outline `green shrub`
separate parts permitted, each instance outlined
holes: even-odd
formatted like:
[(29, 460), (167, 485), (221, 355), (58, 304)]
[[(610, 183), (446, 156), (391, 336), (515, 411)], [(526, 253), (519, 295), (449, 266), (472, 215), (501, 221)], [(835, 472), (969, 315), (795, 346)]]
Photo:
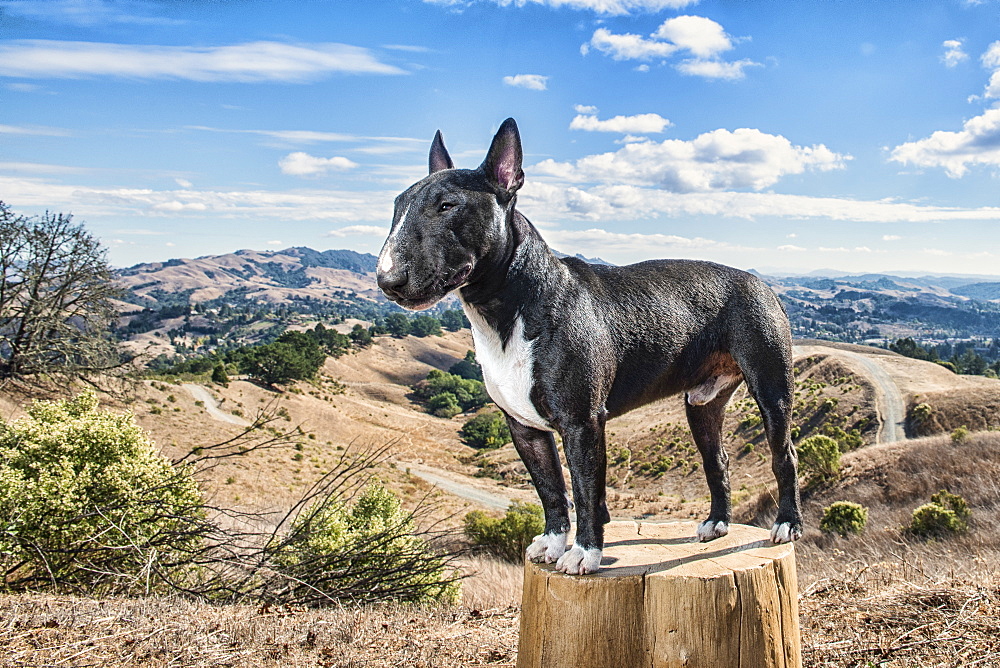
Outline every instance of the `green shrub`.
[(841, 452), (838, 442), (830, 437), (822, 435), (814, 435), (800, 441), (796, 448), (798, 453), (800, 468), (804, 473), (810, 474), (822, 479), (833, 478), (839, 473)]
[(860, 504), (844, 501), (840, 501), (832, 504), (824, 509), (822, 518), (819, 526), (822, 531), (830, 533), (836, 533), (844, 537), (851, 533), (860, 534), (866, 526), (868, 515), (868, 510)]
[(951, 439), (953, 443), (957, 444), (962, 442), (966, 439), (970, 432), (968, 428), (964, 425), (959, 427), (952, 431), (951, 435)]
[(469, 350), (463, 359), (449, 367), (449, 373), (456, 375), (462, 378), (480, 381), (484, 381), (481, 367), (476, 359), (474, 351)]
[(933, 413), (933, 407), (925, 402), (913, 406), (910, 410), (910, 419), (918, 426), (922, 425), (930, 419)]
[(218, 362), (213, 369), (211, 378), (212, 382), (223, 385), (228, 385), (229, 379), (223, 363)]
[(971, 516), (971, 512), (965, 499), (959, 495), (952, 494), (945, 490), (942, 490), (931, 496), (931, 503), (935, 503), (955, 513), (956, 517), (963, 522), (967, 522)]
[(383, 592), (395, 600), (415, 602), (456, 602), (460, 585), (448, 570), (446, 558), (437, 556), (425, 540), (414, 535), (414, 517), (402, 509), (399, 498), (380, 484), (372, 484), (351, 504), (327, 498), (305, 509), (294, 521), (274, 556), (274, 564), (280, 574), (299, 586), (307, 588), (319, 579), (325, 580), (327, 594), (346, 599), (378, 600)]
[(427, 402), (428, 410), (437, 417), (451, 418), (463, 411), (455, 395), (450, 392), (442, 392), (431, 397)]
[(943, 507), (936, 503), (927, 503), (914, 510), (910, 524), (905, 528), (908, 532), (921, 537), (940, 537), (950, 534), (961, 533), (967, 530), (967, 524), (959, 518), (954, 511)]
[(484, 384), (480, 381), (464, 378), (454, 374), (444, 372), (433, 368), (428, 374), (425, 380), (420, 381), (413, 386), (414, 396), (421, 401), (427, 402), (436, 395), (446, 392), (451, 393), (463, 410), (473, 410), (482, 406), (489, 400)]
[(513, 501), (503, 518), (492, 517), (482, 511), (473, 511), (467, 514), (464, 520), (464, 530), (467, 537), (476, 545), (485, 548), (494, 555), (515, 563), (523, 561), (526, 549), (535, 537), (544, 531), (544, 515), (541, 507), (536, 504)]
[(462, 441), (469, 446), (477, 448), (498, 448), (513, 440), (506, 419), (500, 411), (489, 411), (477, 415), (467, 421), (460, 431)]
[(72, 399), (36, 402), (27, 409), (28, 416), (7, 424), (0, 421), (0, 566), (7, 588), (51, 586), (96, 591), (142, 586), (139, 574), (165, 570), (183, 554), (199, 549), (203, 501), (189, 467), (176, 466), (157, 453), (147, 434), (135, 422), (132, 415), (101, 411), (95, 393), (85, 392)]

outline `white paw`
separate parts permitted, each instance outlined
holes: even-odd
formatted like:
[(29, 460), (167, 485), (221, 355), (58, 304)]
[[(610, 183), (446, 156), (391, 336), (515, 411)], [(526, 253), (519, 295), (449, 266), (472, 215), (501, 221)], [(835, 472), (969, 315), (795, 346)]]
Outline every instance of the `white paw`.
[(586, 549), (574, 543), (573, 547), (559, 558), (556, 564), (556, 570), (569, 574), (576, 574), (581, 575), (599, 571), (602, 554), (602, 550), (595, 548)]
[(529, 560), (536, 562), (552, 563), (557, 561), (566, 551), (566, 533), (546, 533), (534, 537), (533, 542), (526, 548), (526, 555)]
[(707, 520), (699, 525), (697, 531), (697, 535), (701, 542), (706, 542), (724, 536), (728, 534), (728, 525), (726, 522)]
[(800, 529), (793, 528), (791, 524), (786, 522), (781, 524), (775, 523), (771, 530), (770, 539), (773, 544), (787, 543), (801, 538), (802, 533)]

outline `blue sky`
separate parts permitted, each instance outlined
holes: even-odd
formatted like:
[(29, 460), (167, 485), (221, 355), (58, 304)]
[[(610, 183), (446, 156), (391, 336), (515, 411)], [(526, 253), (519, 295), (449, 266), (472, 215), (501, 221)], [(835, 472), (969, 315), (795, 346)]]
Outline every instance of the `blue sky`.
[(293, 245), (379, 251), (397, 192), (425, 174), (429, 140), (440, 128), (459, 167), (477, 167), (499, 122), (512, 115), (521, 127), (527, 180), (518, 205), (556, 249), (625, 263), (655, 257), (704, 258), (744, 268), (1000, 274), (1000, 1), (797, 2), (718, 0), (456, 0), (230, 1), (0, 0), (0, 198), (19, 212), (70, 211), (106, 242), (115, 265)]

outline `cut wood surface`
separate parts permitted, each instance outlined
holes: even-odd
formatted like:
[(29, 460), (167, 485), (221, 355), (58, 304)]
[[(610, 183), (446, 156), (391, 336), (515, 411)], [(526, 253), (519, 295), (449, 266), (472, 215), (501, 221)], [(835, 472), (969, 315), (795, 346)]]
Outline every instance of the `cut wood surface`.
[(801, 667), (794, 547), (790, 544), (771, 545), (766, 529), (732, 524), (729, 535), (704, 544), (695, 539), (697, 522), (656, 523), (614, 522), (607, 525), (602, 569), (594, 575), (572, 576), (556, 572), (551, 564), (526, 563), (517, 668), (782, 668)]

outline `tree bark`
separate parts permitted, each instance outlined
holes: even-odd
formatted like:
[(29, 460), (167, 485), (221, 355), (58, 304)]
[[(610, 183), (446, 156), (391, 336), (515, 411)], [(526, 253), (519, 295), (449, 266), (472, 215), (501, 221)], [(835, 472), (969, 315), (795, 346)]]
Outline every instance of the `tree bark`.
[(794, 547), (790, 544), (771, 545), (766, 529), (733, 524), (728, 535), (705, 544), (696, 541), (696, 522), (656, 523), (616, 522), (607, 525), (601, 572), (586, 576), (570, 576), (556, 572), (551, 564), (526, 563), (517, 668), (801, 668)]

